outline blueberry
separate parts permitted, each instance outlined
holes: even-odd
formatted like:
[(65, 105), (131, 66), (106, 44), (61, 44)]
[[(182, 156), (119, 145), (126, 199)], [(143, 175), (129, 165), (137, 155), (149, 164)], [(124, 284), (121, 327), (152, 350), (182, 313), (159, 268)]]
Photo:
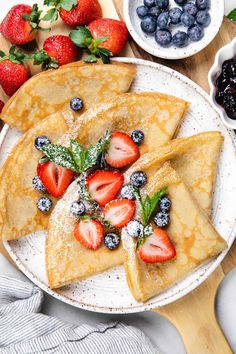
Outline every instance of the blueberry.
[(188, 29), (188, 35), (191, 41), (198, 41), (202, 39), (204, 35), (204, 32), (202, 28), (197, 25), (194, 26)]
[(154, 223), (160, 228), (164, 228), (168, 226), (169, 225), (170, 217), (169, 219), (169, 214), (161, 211), (162, 212), (158, 212), (154, 218)]
[(157, 25), (159, 28), (160, 29), (166, 29), (168, 26), (170, 20), (168, 12), (164, 12), (160, 14), (157, 19)]
[(144, 139), (144, 133), (140, 130), (135, 130), (131, 133), (131, 137), (133, 141), (137, 144), (140, 144)]
[(155, 6), (156, 1), (154, 0), (144, 0), (144, 5), (150, 8), (151, 7)]
[(161, 211), (165, 212), (169, 211), (170, 207), (171, 207), (171, 203), (170, 199), (166, 196), (164, 197), (162, 197), (159, 202), (158, 205)]
[(172, 36), (170, 31), (166, 29), (162, 29), (164, 30), (158, 30), (155, 35), (155, 39), (158, 44), (164, 47), (168, 46), (171, 42), (172, 40)]
[(182, 16), (183, 12), (180, 8), (176, 7), (172, 8), (169, 12), (170, 21), (172, 24), (176, 24), (180, 23), (181, 19), (181, 14)]
[(75, 217), (79, 217), (85, 214), (86, 210), (84, 203), (81, 201), (76, 201), (71, 204), (70, 211)]
[(148, 16), (149, 8), (145, 6), (139, 6), (136, 10), (137, 15), (141, 18), (145, 17), (147, 14)]
[(149, 11), (148, 14), (153, 16), (158, 17), (161, 12), (161, 9), (159, 7), (155, 6), (156, 7), (152, 7)]
[(177, 4), (182, 6), (187, 3), (187, 0), (175, 0), (175, 1)]
[(191, 2), (190, 2), (186, 4), (185, 4), (183, 8), (183, 10), (193, 16), (197, 16), (196, 15), (198, 11), (198, 10), (195, 4)]
[(156, 30), (157, 26), (157, 22), (155, 17), (154, 16), (146, 15), (141, 22), (141, 29), (146, 33), (154, 33)]
[(181, 21), (184, 26), (186, 27), (190, 27), (194, 25), (195, 21), (194, 17), (188, 13), (186, 12), (184, 12), (181, 17)]
[(77, 97), (73, 98), (70, 102), (70, 105), (71, 109), (77, 112), (78, 111), (82, 110), (83, 108), (83, 103), (82, 99), (81, 99)]
[(142, 223), (136, 220), (133, 220), (129, 222), (126, 227), (126, 232), (127, 230), (128, 235), (135, 238), (136, 237), (142, 236), (144, 231), (144, 227)]
[(147, 182), (147, 177), (146, 173), (145, 173), (141, 171), (137, 171), (135, 172), (131, 175), (130, 180), (133, 186), (137, 187), (141, 187), (145, 185)]
[(35, 140), (34, 144), (36, 149), (39, 150), (41, 150), (43, 146), (51, 144), (51, 142), (47, 136), (38, 136)]
[(120, 194), (121, 198), (132, 200), (135, 199), (134, 190), (134, 189), (133, 185), (129, 184), (124, 185), (121, 189), (121, 190)]
[(106, 247), (110, 250), (114, 250), (115, 249), (119, 246), (120, 242), (120, 236), (114, 233), (109, 233), (105, 235), (104, 239), (104, 243)]
[(196, 16), (196, 20), (197, 24), (198, 24), (203, 27), (207, 27), (210, 23), (211, 22), (211, 18), (210, 14), (206, 11), (199, 11)]
[(46, 189), (41, 180), (38, 176), (35, 176), (32, 181), (33, 188), (38, 191), (42, 192), (46, 192)]
[(196, 0), (196, 5), (199, 10), (203, 10), (211, 8), (210, 7), (210, 0)]
[(43, 212), (47, 212), (51, 209), (52, 205), (52, 200), (46, 197), (42, 197), (37, 201), (37, 205), (36, 203), (38, 209)]
[(156, 0), (156, 6), (161, 9), (164, 10), (168, 8), (169, 4), (169, 0)]
[(188, 40), (189, 38), (186, 32), (180, 31), (178, 31), (178, 32), (174, 34), (172, 39), (173, 43), (175, 46), (180, 48), (186, 46), (188, 44)]

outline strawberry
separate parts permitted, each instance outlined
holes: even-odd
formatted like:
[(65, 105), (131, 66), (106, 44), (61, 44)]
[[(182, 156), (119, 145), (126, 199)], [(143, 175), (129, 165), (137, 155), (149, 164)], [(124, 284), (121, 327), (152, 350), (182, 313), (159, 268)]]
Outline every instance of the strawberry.
[(135, 213), (136, 205), (134, 201), (126, 199), (115, 199), (110, 202), (105, 206), (104, 213), (104, 217), (112, 226), (120, 228), (124, 227), (133, 217), (134, 213)]
[(92, 198), (93, 199), (98, 202), (101, 206), (105, 206), (109, 202), (115, 198), (123, 184), (124, 180), (123, 174), (117, 171), (112, 171), (98, 170), (87, 177), (86, 185), (89, 192)]
[(40, 179), (47, 190), (53, 197), (58, 198), (62, 196), (71, 182), (74, 176), (74, 172), (70, 170), (57, 165), (50, 161), (43, 163), (39, 163), (37, 167), (37, 174)]
[(6, 55), (4, 52), (0, 51), (0, 84), (5, 92), (8, 96), (12, 96), (20, 87), (30, 77), (30, 73), (29, 68), (24, 65), (24, 61), (28, 57), (19, 51), (15, 53), (15, 46), (12, 46), (9, 52), (9, 55)]
[(43, 48), (47, 53), (49, 56), (56, 59), (59, 66), (67, 64), (75, 61), (78, 59), (79, 51), (78, 47), (74, 44), (68, 36), (62, 35), (56, 35), (54, 36), (48, 37), (44, 43)]
[(84, 220), (80, 220), (80, 222), (76, 224), (74, 231), (74, 236), (77, 241), (78, 241), (85, 247), (92, 250), (97, 250), (100, 246), (102, 242), (104, 235), (104, 228), (100, 221), (91, 219), (82, 219)]
[(1, 113), (4, 106), (5, 105), (3, 101), (1, 99), (0, 102), (0, 113)]
[(129, 34), (126, 26), (125, 22), (117, 20), (105, 18), (101, 18), (103, 19), (98, 19), (92, 22), (88, 25), (88, 29), (89, 29), (94, 39), (104, 36), (108, 38), (100, 44), (99, 47), (104, 48), (112, 52), (112, 56), (118, 55), (124, 48), (127, 42)]
[(168, 235), (164, 230), (158, 228), (154, 229), (154, 230), (152, 235), (146, 238), (142, 246), (140, 246), (138, 250), (138, 257), (146, 263), (155, 263), (167, 261), (175, 257), (176, 255), (176, 251)]
[(32, 41), (36, 38), (37, 29), (40, 29), (39, 25), (40, 19), (41, 11), (38, 10), (38, 5), (34, 3), (33, 7), (27, 5), (21, 4), (12, 7), (6, 16), (3, 20), (1, 24), (1, 31), (2, 35), (12, 43), (19, 45), (23, 45)]
[(118, 168), (124, 167), (134, 162), (139, 159), (140, 155), (140, 152), (138, 146), (136, 145), (128, 134), (121, 132), (115, 132), (117, 133), (113, 133), (111, 139), (109, 149), (105, 157), (106, 161), (109, 165), (113, 167)]

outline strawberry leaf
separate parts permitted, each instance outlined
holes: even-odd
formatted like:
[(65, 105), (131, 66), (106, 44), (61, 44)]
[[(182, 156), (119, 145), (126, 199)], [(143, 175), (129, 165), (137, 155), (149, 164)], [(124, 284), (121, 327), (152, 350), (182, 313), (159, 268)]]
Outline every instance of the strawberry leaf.
[(67, 11), (69, 11), (73, 9), (73, 8), (77, 6), (77, 0), (61, 0), (60, 3), (61, 7)]
[(42, 12), (41, 10), (40, 12), (37, 4), (33, 4), (32, 10), (30, 14), (23, 14), (22, 17), (25, 20), (29, 22), (31, 26), (31, 30), (30, 33), (34, 31), (35, 30), (41, 30), (41, 26), (40, 28), (39, 24), (41, 20), (41, 16)]
[(55, 8), (53, 8), (49, 10), (48, 11), (42, 19), (44, 21), (48, 21), (53, 22), (57, 20), (58, 18), (58, 10)]
[(89, 30), (85, 27), (79, 26), (76, 30), (72, 30), (69, 35), (72, 41), (75, 44), (79, 47), (81, 48), (85, 48), (88, 47), (89, 44), (91, 44), (92, 36)]
[(236, 8), (230, 12), (227, 16), (227, 18), (228, 18), (234, 22), (236, 22)]
[(31, 55), (31, 59), (33, 59), (33, 64), (36, 65), (42, 65), (42, 69), (45, 70), (51, 68), (55, 69), (59, 67), (57, 60), (57, 59), (54, 58), (49, 56), (47, 52), (45, 50), (41, 50)]
[(101, 36), (101, 37), (94, 39), (94, 41), (97, 45), (98, 44), (105, 42), (108, 38), (108, 36)]
[(88, 63), (92, 63), (97, 62), (97, 57), (93, 54), (92, 54), (88, 56), (84, 59), (84, 62)]

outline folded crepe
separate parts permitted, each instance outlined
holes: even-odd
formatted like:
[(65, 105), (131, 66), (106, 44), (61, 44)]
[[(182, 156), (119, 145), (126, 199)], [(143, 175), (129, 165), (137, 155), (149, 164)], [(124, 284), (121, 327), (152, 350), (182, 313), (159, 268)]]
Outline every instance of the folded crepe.
[[(103, 271), (115, 266), (123, 264), (124, 260), (124, 254), (122, 246), (112, 252), (103, 246), (96, 251), (91, 251), (83, 247), (74, 237), (73, 232), (76, 221), (76, 219), (70, 215), (70, 206), (75, 199), (79, 197), (79, 188), (76, 181), (66, 193), (63, 199), (58, 202), (53, 212), (50, 220), (48, 234), (46, 244), (46, 267), (50, 286), (53, 288), (65, 285)], [(208, 133), (202, 133), (191, 137), (178, 139), (174, 140), (163, 146), (158, 147), (157, 152), (153, 153), (145, 154), (134, 164), (129, 169), (126, 174), (127, 183), (131, 173), (137, 170), (145, 171), (150, 181), (158, 169), (164, 162), (172, 157), (171, 163), (178, 165), (178, 169), (184, 177), (187, 184), (188, 184), (197, 198), (198, 194), (198, 186), (205, 182), (211, 192), (214, 187), (214, 180), (216, 167), (222, 140), (220, 132), (210, 132)], [(205, 198), (198, 198), (199, 206), (205, 207)], [(210, 205), (211, 199), (211, 193), (207, 194), (208, 200), (206, 205)], [(210, 151), (211, 155), (205, 155)], [(56, 266), (60, 263), (60, 267)]]
[(113, 63), (109, 65), (99, 64), (88, 64), (80, 61), (63, 66), (56, 70), (50, 70), (36, 75), (27, 81), (10, 99), (6, 104), (1, 114), (1, 119), (12, 127), (24, 132), (49, 115), (59, 111), (68, 110), (70, 106), (70, 102), (72, 98), (77, 97), (82, 98), (84, 105), (84, 109), (78, 113), (74, 113), (75, 118), (92, 106), (101, 102), (120, 93), (127, 92), (136, 73), (136, 69), (133, 65), (118, 63)]
[[(172, 205), (170, 212), (170, 223), (167, 232), (176, 250), (176, 257), (171, 260), (162, 263), (150, 264), (144, 262), (138, 257), (136, 247), (136, 240), (128, 235), (125, 228), (122, 229), (122, 241), (125, 252), (125, 267), (128, 284), (133, 295), (137, 301), (145, 301), (158, 294), (184, 277), (194, 269), (201, 264), (212, 257), (217, 255), (227, 247), (227, 243), (216, 231), (208, 218), (200, 209), (186, 186), (177, 172), (171, 167), (169, 163), (165, 163), (152, 177), (144, 188), (141, 189), (141, 193), (151, 195), (163, 188), (168, 188), (168, 195), (171, 199)], [(140, 217), (137, 213), (136, 218)]]
[(70, 141), (70, 138), (78, 138), (79, 142), (86, 146), (96, 143), (103, 135), (105, 130), (109, 128), (113, 131), (121, 130), (129, 133), (133, 130), (139, 128), (143, 130), (146, 135), (145, 142), (141, 149), (141, 153), (149, 151), (170, 140), (176, 132), (189, 104), (183, 100), (170, 96), (157, 93), (130, 93), (123, 94), (96, 106), (87, 111), (72, 125), (68, 134), (66, 133), (67, 129), (66, 121), (70, 123), (73, 117), (71, 111), (56, 113), (37, 125), (26, 133), (13, 150), (6, 162), (3, 168), (0, 178), (0, 199), (2, 207), (0, 213), (0, 222), (2, 226), (1, 234), (3, 240), (12, 240), (43, 229), (47, 228), (49, 214), (44, 214), (37, 210), (36, 203), (41, 194), (32, 189), (32, 180), (36, 173), (36, 166), (41, 155), (34, 147), (34, 141), (37, 136), (41, 135), (45, 135), (49, 137), (51, 141), (55, 143), (62, 134), (63, 138), (59, 141)]

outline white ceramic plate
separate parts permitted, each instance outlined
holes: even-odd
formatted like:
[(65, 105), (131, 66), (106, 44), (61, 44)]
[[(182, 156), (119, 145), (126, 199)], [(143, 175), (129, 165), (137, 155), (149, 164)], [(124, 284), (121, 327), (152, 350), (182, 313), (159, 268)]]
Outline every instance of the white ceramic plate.
[[(136, 13), (136, 7), (143, 5), (143, 0), (124, 0), (123, 11), (126, 24), (131, 36), (132, 36), (136, 43), (147, 52), (157, 57), (168, 59), (180, 59), (184, 58), (189, 57), (197, 53), (203, 49), (214, 39), (218, 32), (221, 26), (223, 20), (224, 12), (224, 0), (211, 0), (211, 8), (209, 12), (211, 16), (211, 22), (208, 27), (204, 29), (205, 35), (201, 40), (197, 42), (190, 42), (189, 45), (183, 48), (177, 48), (173, 46), (173, 45), (167, 48), (162, 47), (156, 43), (154, 35), (148, 35), (144, 33), (141, 29), (140, 24), (141, 20)], [(171, 26), (172, 34), (179, 30), (186, 32), (187, 28), (183, 26)], [(170, 0), (170, 7), (178, 7), (174, 0)]]
[[(53, 296), (60, 300), (75, 306), (96, 312), (113, 313), (131, 313), (144, 311), (171, 303), (191, 291), (206, 279), (220, 263), (226, 254), (227, 250), (214, 259), (199, 268), (161, 294), (145, 303), (139, 303), (134, 300), (127, 286), (123, 267), (119, 267), (55, 291), (50, 290), (47, 285), (47, 280), (45, 272), (44, 251), (44, 233), (38, 233), (18, 240), (5, 243), (5, 247), (16, 264), (34, 283)], [(214, 197), (213, 222), (219, 232), (227, 241), (230, 247), (234, 239), (236, 231), (236, 182), (236, 161), (235, 157), (236, 143), (235, 135), (226, 130), (218, 114), (212, 106), (206, 93), (197, 85), (179, 73), (168, 68), (154, 63), (136, 59), (123, 58), (118, 61), (136, 64), (137, 68), (137, 76), (132, 86), (131, 91), (158, 91), (175, 95), (192, 102), (191, 107), (180, 129), (179, 136), (188, 136), (202, 131), (217, 130), (221, 131), (225, 138), (225, 142), (219, 163), (216, 185), (216, 192)], [(5, 128), (2, 134), (2, 140), (0, 152), (0, 162), (1, 164), (20, 135), (15, 130)]]

